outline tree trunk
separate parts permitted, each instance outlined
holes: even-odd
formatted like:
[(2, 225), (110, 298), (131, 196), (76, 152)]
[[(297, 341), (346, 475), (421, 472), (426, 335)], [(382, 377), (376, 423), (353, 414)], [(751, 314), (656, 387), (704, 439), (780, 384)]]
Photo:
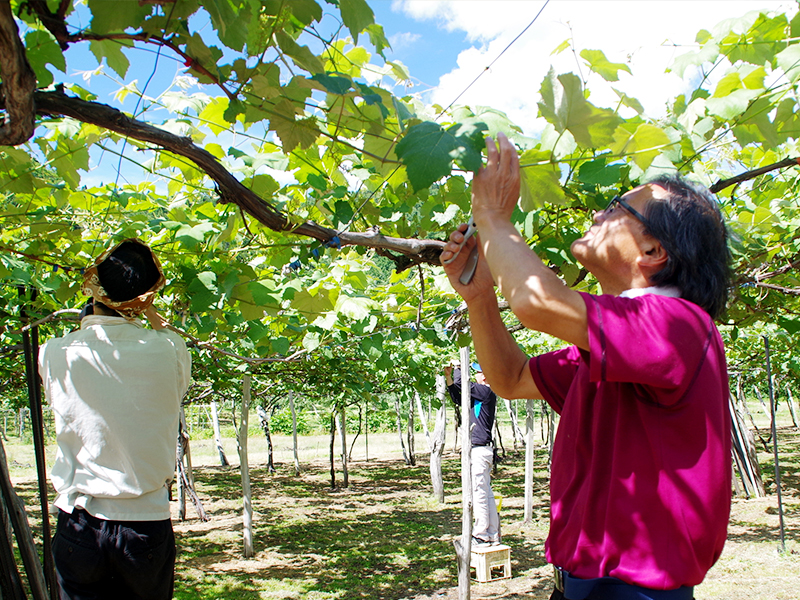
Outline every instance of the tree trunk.
[(250, 388), (251, 378), (250, 374), (245, 374), (243, 380), (242, 410), (237, 441), (239, 453), (243, 495), (243, 535), (244, 557), (249, 558), (253, 556), (252, 516), (253, 516), (252, 506), (247, 445), (248, 439), (248, 433), (249, 411), (251, 396)]
[(764, 413), (767, 418), (771, 423), (771, 416), (770, 411), (766, 405), (762, 397), (760, 392), (756, 386), (753, 386), (755, 393)]
[(507, 399), (503, 399), (506, 408), (511, 420), (513, 441), (515, 451), (517, 448), (517, 443), (518, 439), (523, 446), (527, 444), (526, 437), (521, 430), (519, 424), (517, 412), (514, 408), (511, 401)]
[(330, 440), (329, 447), (330, 468), (331, 490), (335, 490), (336, 486), (335, 471), (334, 456), (335, 434), (335, 412), (335, 408), (331, 413), (330, 417), (329, 440)]
[(290, 410), (292, 415), (293, 435), (293, 452), (295, 476), (299, 476), (301, 471), (300, 467), (298, 447), (297, 422), (297, 418), (293, 391), (289, 391)]
[(269, 416), (266, 410), (263, 406), (258, 406), (256, 410), (262, 429), (264, 432), (267, 442), (268, 455), (267, 466), (269, 473), (275, 473), (276, 471), (274, 464), (273, 447), (269, 422)]
[(10, 3), (6, 1), (0, 3), (0, 76), (4, 83), (3, 89), (5, 114), (0, 121), (0, 146), (11, 146), (22, 144), (33, 136), (35, 125), (35, 111), (34, 94), (37, 78), (28, 61), (26, 51), (19, 36), (19, 30), (14, 19)]
[[(505, 458), (506, 452), (503, 443), (498, 421), (499, 420), (495, 419), (494, 426), (494, 437), (496, 441), (493, 440), (494, 444), (494, 454), (496, 459), (493, 463), (493, 473), (497, 473), (497, 465), (499, 461)], [(502, 458), (498, 460), (498, 447), (502, 454)]]
[(229, 466), (229, 462), (225, 454), (222, 444), (219, 421), (218, 407), (216, 400), (212, 400), (211, 405), (212, 423), (215, 442), (217, 449), (221, 466)]
[(446, 431), (446, 395), (447, 393), (445, 379), (443, 375), (437, 375), (436, 380), (436, 391), (440, 404), (439, 408), (436, 413), (436, 418), (433, 437), (430, 443), (430, 472), (433, 491), (433, 495), (440, 504), (444, 504), (444, 487), (441, 467), (442, 457), (445, 445)]
[(363, 422), (362, 413), (360, 405), (357, 405), (359, 419), (358, 424), (358, 428), (355, 435), (350, 443), (350, 448), (348, 454), (348, 461), (352, 459), (352, 454), (357, 440), (360, 435), (362, 430)]
[(534, 409), (534, 400), (526, 399), (526, 431), (524, 489), (524, 523), (532, 523), (533, 493), (533, 477), (534, 455), (534, 424), (535, 420)]
[(399, 438), (404, 460), (407, 466), (411, 464), (407, 453), (402, 429), (401, 408), (400, 401), (398, 395), (395, 395), (394, 400), (395, 409), (396, 413), (396, 421), (397, 431)]
[(548, 449), (549, 453), (548, 460), (548, 471), (550, 471), (552, 466), (552, 461), (554, 441), (556, 429), (556, 415), (555, 411), (547, 405), (548, 409)]
[(368, 443), (368, 436), (369, 424), (368, 417), (369, 399), (365, 398), (364, 416), (364, 420), (365, 426), (364, 424), (365, 440), (365, 460), (369, 462)]
[(189, 442), (189, 438), (186, 432), (187, 428), (183, 407), (181, 407), (181, 412), (179, 426), (177, 457), (177, 470), (179, 505), (179, 516), (181, 520), (185, 520), (186, 516), (186, 495), (190, 498), (201, 521), (205, 522), (209, 519), (195, 490)]
[(180, 414), (180, 420), (183, 436), (182, 440), (183, 442), (183, 451), (185, 458), (187, 480), (194, 490), (195, 483), (193, 475), (193, 468), (191, 456), (190, 439), (187, 422), (183, 405), (181, 405)]
[(473, 514), (473, 502), (471, 472), (471, 434), (469, 425), (470, 421), (471, 395), (469, 374), (470, 362), (470, 353), (468, 347), (462, 347), (460, 351), (461, 373), (461, 412), (462, 418), (461, 451), (462, 507), (462, 529), (460, 549), (460, 556), (457, 550), (458, 562), (458, 600), (470, 600), (470, 580), (471, 538)]
[(414, 393), (417, 411), (420, 416), (420, 418), (428, 447), (428, 450), (431, 451), (432, 447), (432, 443), (429, 430), (428, 425), (429, 414), (424, 411), (419, 393), (415, 389)]
[(409, 406), (407, 424), (407, 435), (409, 454), (410, 465), (414, 467), (416, 463), (415, 450), (415, 421), (414, 400), (409, 397)]
[(459, 442), (461, 431), (461, 426), (462, 418), (460, 409), (456, 408), (454, 411), (455, 415), (454, 424), (454, 431), (453, 452), (455, 453), (459, 451)]
[(348, 460), (347, 453), (345, 411), (345, 407), (342, 407), (336, 410), (336, 425), (340, 439), (341, 449), (341, 457), (343, 472), (343, 487), (349, 487)]
[(794, 427), (797, 428), (798, 424), (797, 410), (790, 387), (787, 384), (786, 388), (788, 401), (787, 402)]

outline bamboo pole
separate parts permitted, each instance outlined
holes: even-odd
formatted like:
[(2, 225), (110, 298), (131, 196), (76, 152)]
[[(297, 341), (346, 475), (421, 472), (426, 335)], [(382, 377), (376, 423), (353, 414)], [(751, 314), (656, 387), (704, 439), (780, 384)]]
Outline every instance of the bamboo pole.
[(38, 359), (39, 347), (38, 326), (23, 332), (23, 342), (29, 399), (31, 426), (34, 445), (40, 505), (42, 513), (42, 561), (45, 579), (51, 600), (57, 600), (58, 594), (52, 551), (52, 537), (49, 513), (49, 505), (47, 483), (47, 465), (46, 461), (42, 407), (41, 386), (38, 370)]
[(184, 453), (183, 422), (179, 419), (179, 427), (177, 439), (176, 450), (177, 487), (178, 518), (181, 522), (186, 520), (186, 479), (181, 475), (184, 468), (183, 457)]
[(34, 600), (45, 600), (49, 598), (46, 578), (33, 538), (24, 504), (14, 491), (7, 468), (7, 460), (3, 444), (0, 441), (0, 489), (3, 503), (7, 509), (16, 539), (19, 552), (28, 581), (32, 596)]

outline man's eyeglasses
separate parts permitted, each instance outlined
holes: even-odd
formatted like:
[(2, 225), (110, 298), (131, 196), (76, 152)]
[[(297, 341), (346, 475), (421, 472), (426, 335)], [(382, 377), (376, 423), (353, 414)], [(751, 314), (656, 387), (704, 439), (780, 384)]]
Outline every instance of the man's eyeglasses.
[(620, 205), (649, 230), (650, 226), (648, 220), (640, 213), (618, 195), (611, 199), (611, 200), (604, 210), (604, 212), (609, 212), (613, 210), (616, 205)]

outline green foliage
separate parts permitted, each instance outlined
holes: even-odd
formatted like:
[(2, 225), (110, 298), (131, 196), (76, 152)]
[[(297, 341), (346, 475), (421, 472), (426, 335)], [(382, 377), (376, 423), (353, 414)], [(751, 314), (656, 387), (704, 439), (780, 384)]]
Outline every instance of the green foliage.
[[(229, 200), (215, 196), (215, 182), (194, 163), (133, 136), (126, 139), (102, 127), (67, 117), (42, 119), (29, 143), (0, 149), (0, 275), (2, 279), (0, 376), (7, 390), (21, 390), (18, 345), (23, 308), (31, 320), (61, 308), (80, 308), (80, 272), (109, 244), (132, 235), (151, 243), (163, 261), (168, 284), (156, 304), (172, 323), (193, 335), (194, 380), (231, 400), (238, 397), (242, 373), (249, 370), (267, 385), (298, 391), (322, 413), (365, 397), (372, 402), (399, 389), (431, 391), (435, 374), (465, 336), (443, 331), (444, 320), (460, 303), (435, 266), (391, 273), (385, 258), (392, 253), (296, 236), (294, 229), (308, 222), (337, 231), (378, 232), (387, 237), (440, 240), (469, 215), (468, 171), (478, 170), (485, 134), (507, 133), (522, 150), (522, 198), (513, 220), (529, 242), (568, 285), (596, 292), (596, 282), (572, 262), (568, 249), (610, 197), (664, 171), (676, 171), (707, 184), (798, 155), (798, 18), (755, 11), (698, 34), (698, 48), (676, 59), (671, 70), (686, 77), (691, 90), (676, 99), (665, 98), (668, 114), (656, 121), (645, 116), (638, 100), (617, 92), (617, 107), (596, 106), (588, 82), (573, 73), (547, 73), (536, 106), (546, 124), (540, 137), (530, 139), (494, 108), (455, 106), (444, 112), (404, 93), (401, 83), (410, 75), (400, 63), (382, 60), (388, 43), (365, 0), (239, 2), (200, 0), (164, 4), (94, 0), (66, 7), (67, 23), (76, 33), (67, 40), (32, 5), (12, 2), (29, 60), (42, 87), (64, 83), (66, 93), (94, 102), (94, 78), (81, 90), (63, 75), (95, 66), (69, 64), (61, 45), (87, 45), (97, 63), (93, 78), (111, 69), (121, 86), (111, 103), (150, 125), (191, 138), (247, 187), (288, 218), (283, 232), (264, 229)], [(800, 320), (800, 237), (797, 168), (770, 171), (718, 193), (730, 227), (736, 263), (733, 297), (726, 319), (733, 356), (746, 337), (770, 327), (779, 340), (797, 333)], [(131, 65), (153, 60), (152, 50), (186, 64), (186, 72), (158, 92), (133, 79)], [(593, 89), (613, 84), (628, 65), (610, 62), (599, 48), (576, 52), (591, 69)], [(42, 326), (42, 339), (68, 331), (71, 324), (57, 320)], [(796, 363), (780, 364), (791, 382), (799, 377)], [(323, 14), (339, 19), (342, 26), (325, 29)], [(5, 402), (18, 403), (21, 394), (6, 392)]]
[[(273, 433), (278, 433), (288, 435), (292, 435), (293, 431), (293, 423), (290, 409), (283, 409), (275, 412), (270, 419), (270, 428)], [(308, 416), (306, 412), (299, 412), (296, 419), (298, 435), (305, 435), (312, 432), (312, 428)]]

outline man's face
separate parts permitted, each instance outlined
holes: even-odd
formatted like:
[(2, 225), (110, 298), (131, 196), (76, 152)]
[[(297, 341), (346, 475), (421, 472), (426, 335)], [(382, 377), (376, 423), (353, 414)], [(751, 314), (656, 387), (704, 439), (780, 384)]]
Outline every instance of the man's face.
[[(605, 282), (614, 283), (617, 278), (629, 275), (635, 271), (645, 238), (643, 224), (621, 205), (616, 205), (612, 209), (595, 212), (594, 223), (586, 233), (572, 244), (571, 249), (573, 256), (603, 284)], [(658, 200), (666, 197), (666, 191), (658, 185), (646, 184), (623, 194), (623, 199), (637, 212), (644, 214), (647, 203), (652, 200)]]

